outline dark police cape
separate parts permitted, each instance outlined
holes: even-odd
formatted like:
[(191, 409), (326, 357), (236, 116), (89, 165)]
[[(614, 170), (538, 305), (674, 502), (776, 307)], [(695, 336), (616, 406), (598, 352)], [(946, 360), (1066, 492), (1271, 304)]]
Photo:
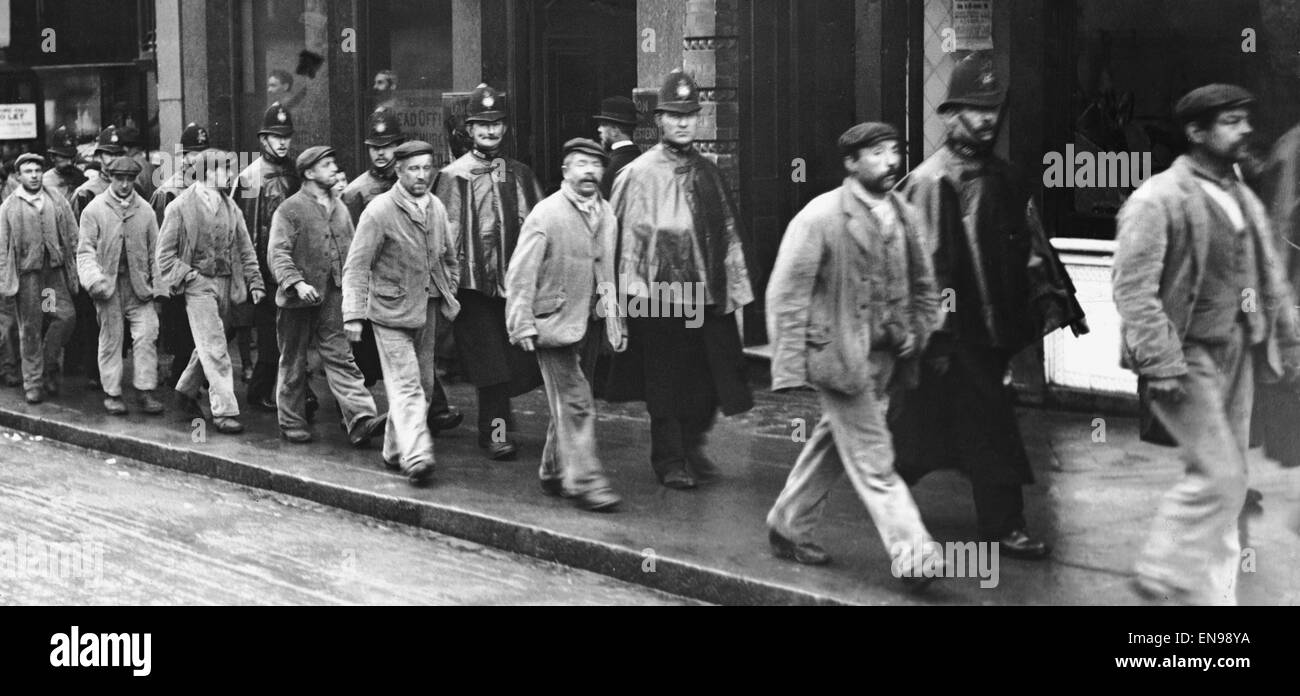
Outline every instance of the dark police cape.
[[(1087, 330), (1072, 282), (1047, 237), (1030, 194), (1012, 165), (996, 157), (964, 157), (946, 145), (915, 169), (898, 187), (928, 222), (926, 248), (933, 254), (936, 282), (946, 309), (940, 330), (930, 342), (958, 341), (997, 349), (1010, 356), (1039, 341), (1045, 334), (1074, 324), (1077, 334)], [(897, 395), (891, 405), (889, 418), (897, 455), (896, 468), (905, 481), (914, 482), (930, 471), (950, 466), (957, 453), (942, 451), (950, 438), (936, 437), (933, 405), (952, 397), (923, 388)], [(1025, 483), (1033, 480), (1013, 408), (990, 408), (957, 415), (977, 420), (1012, 459), (999, 469)], [(995, 396), (989, 403), (1006, 402), (1000, 373), (971, 388)]]

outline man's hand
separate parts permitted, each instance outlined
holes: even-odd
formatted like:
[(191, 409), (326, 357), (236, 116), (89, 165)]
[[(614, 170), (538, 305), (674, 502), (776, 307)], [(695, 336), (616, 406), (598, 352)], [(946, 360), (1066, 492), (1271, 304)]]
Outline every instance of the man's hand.
[(263, 300), (266, 296), (265, 292), (261, 290), (254, 289), (251, 293), (252, 300), (253, 304), (261, 304)]
[(361, 341), (362, 331), (362, 320), (349, 320), (344, 323), (344, 331), (346, 339), (351, 343), (357, 343)]
[(526, 352), (536, 352), (535, 338), (530, 336), (520, 339), (518, 346)]
[(906, 359), (912, 357), (916, 351), (916, 340), (913, 334), (909, 332), (904, 337), (897, 347), (896, 351), (898, 359)]
[(1180, 403), (1186, 399), (1187, 394), (1179, 378), (1175, 377), (1152, 379), (1147, 384), (1148, 393), (1151, 399), (1172, 404)]
[(301, 299), (310, 303), (316, 303), (320, 301), (320, 296), (316, 289), (305, 281), (299, 281), (294, 286), (296, 292)]

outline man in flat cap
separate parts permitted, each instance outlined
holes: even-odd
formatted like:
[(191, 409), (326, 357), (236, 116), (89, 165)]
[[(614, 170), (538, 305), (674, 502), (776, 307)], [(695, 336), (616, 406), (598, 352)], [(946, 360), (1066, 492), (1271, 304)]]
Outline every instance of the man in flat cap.
[(1266, 208), (1240, 178), (1234, 166), (1246, 156), (1254, 97), (1239, 86), (1216, 84), (1195, 89), (1178, 101), (1175, 112), (1190, 147), (1169, 169), (1145, 181), (1120, 209), (1112, 291), (1121, 319), (1123, 365), (1136, 373), (1155, 417), (1180, 447), (1185, 475), (1164, 497), (1135, 568), (1134, 590), (1152, 602), (1235, 605), (1240, 546), (1238, 520), (1247, 492), (1246, 460), (1255, 381), (1294, 383), (1300, 378), (1300, 318)]
[(120, 135), (126, 156), (137, 162), (141, 168), (135, 183), (137, 190), (146, 201), (151, 198), (156, 186), (153, 180), (156, 167), (150, 156), (145, 138), (139, 130), (131, 125), (120, 129)]
[(792, 219), (783, 238), (766, 291), (768, 334), (772, 342), (772, 389), (777, 392), (811, 385), (817, 390), (824, 410), (767, 518), (770, 542), (776, 556), (807, 564), (827, 564), (831, 557), (811, 539), (832, 486), (846, 473), (867, 508), (893, 562), (895, 573), (907, 582), (922, 584), (937, 576), (914, 565), (926, 555), (934, 556), (930, 538), (907, 486), (893, 468), (894, 452), (885, 416), (891, 391), (915, 386), (920, 353), (939, 321), (938, 296), (919, 212), (891, 190), (900, 178), (904, 151), (898, 131), (890, 124), (870, 122), (851, 127), (837, 141), (848, 176), (841, 187), (816, 197)]
[(385, 427), (386, 417), (379, 415), (373, 399), (356, 364), (343, 330), (342, 301), (343, 268), (353, 236), (353, 225), (347, 210), (333, 193), (337, 171), (333, 148), (315, 145), (301, 152), (295, 165), (303, 186), (278, 207), (272, 219), (267, 257), (277, 284), (277, 331), (280, 353), (277, 401), (281, 434), (289, 442), (304, 443), (311, 440), (305, 408), (308, 349), (318, 349), (328, 385), (340, 409), (344, 428), (353, 446), (362, 446)]
[[(259, 134), (261, 154), (240, 173), (232, 193), (244, 217), (245, 224), (251, 237), (265, 286), (272, 295), (276, 292), (274, 278), (266, 261), (271, 219), (279, 205), (298, 190), (300, 183), (290, 151), (294, 133), (291, 113), (277, 102), (267, 108)], [(257, 358), (248, 386), (248, 402), (257, 409), (276, 412), (275, 385), (279, 362), (276, 333), (276, 305), (271, 295), (252, 306), (252, 320), (256, 336)], [(309, 403), (308, 409), (314, 411), (314, 403)]]
[(478, 443), (494, 461), (513, 459), (518, 451), (509, 434), (512, 423), (510, 397), (535, 389), (542, 382), (536, 360), (509, 342), (505, 327), (505, 275), (524, 220), (543, 194), (530, 167), (508, 157), (500, 150), (506, 133), (504, 97), (487, 84), (480, 84), (471, 92), (466, 125), (474, 148), (444, 168), (437, 176), (433, 191), (446, 207), (461, 260), (459, 301), (463, 307), (452, 328), (465, 374), (478, 391)]
[(43, 179), (44, 186), (56, 191), (65, 197), (71, 205), (74, 193), (88, 178), (76, 164), (78, 156), (76, 138), (66, 125), (60, 125), (52, 135), (52, 143), (48, 150), (52, 166), (45, 173)]
[(602, 100), (600, 113), (595, 116), (601, 144), (606, 148), (609, 155), (609, 164), (605, 169), (600, 188), (603, 197), (608, 200), (612, 190), (613, 183), (618, 173), (641, 154), (641, 150), (632, 140), (633, 132), (637, 124), (637, 111), (633, 100), (623, 96), (615, 96)]
[(720, 474), (702, 448), (719, 410), (730, 416), (749, 410), (753, 405), (735, 313), (754, 299), (730, 195), (718, 167), (693, 147), (700, 107), (697, 85), (690, 76), (676, 69), (667, 76), (660, 91), (655, 117), (662, 141), (628, 165), (615, 180), (611, 201), (621, 226), (619, 272), (619, 291), (629, 295), (629, 344), (627, 352), (613, 357), (607, 398), (616, 401), (644, 400), (651, 419), (651, 465), (661, 484), (672, 489), (693, 489), (698, 481), (714, 479)]
[(388, 398), (390, 426), (386, 429), (382, 455), (386, 467), (401, 470), (413, 485), (421, 485), (433, 475), (435, 462), (432, 437), (426, 420), (435, 377), (436, 326), (442, 321), (454, 320), (460, 308), (456, 295), (460, 269), (446, 211), (441, 201), (429, 192), (435, 174), (433, 146), (423, 141), (406, 141), (395, 151), (398, 184), (372, 201), (363, 212), (343, 270), (343, 314), (345, 334), (351, 343), (360, 340), (363, 319), (372, 323), (384, 375), (384, 386)]
[(623, 320), (618, 311), (613, 265), (618, 225), (610, 206), (598, 193), (608, 156), (603, 147), (592, 140), (577, 138), (565, 143), (561, 190), (541, 201), (526, 218), (507, 272), (507, 328), (511, 342), (536, 355), (544, 381), (550, 416), (539, 476), (545, 493), (570, 497), (585, 511), (612, 511), (621, 502), (603, 472), (595, 447), (595, 401), (583, 366), (590, 366), (602, 341), (607, 341), (613, 350), (620, 352), (627, 346)]
[(124, 415), (128, 411), (122, 396), (124, 321), (130, 325), (133, 359), (133, 385), (137, 391), (137, 405), (147, 414), (160, 414), (164, 405), (153, 395), (157, 384), (157, 358), (158, 316), (154, 300), (165, 295), (158, 280), (156, 253), (158, 225), (153, 212), (134, 186), (142, 168), (134, 159), (123, 156), (110, 161), (105, 171), (112, 178), (108, 190), (92, 200), (81, 215), (77, 265), (80, 282), (95, 305), (99, 320), (98, 359), (106, 411), (113, 415)]
[(993, 152), (1005, 93), (988, 57), (975, 53), (960, 61), (953, 72), (946, 100), (938, 108), (947, 130), (946, 143), (901, 182), (901, 192), (921, 212), (926, 231), (926, 250), (932, 254), (938, 287), (946, 294), (942, 324), (924, 351), (919, 389), (901, 394), (892, 419), (898, 471), (910, 484), (937, 468), (956, 468), (970, 473), (980, 541), (999, 542), (1001, 553), (1018, 559), (1044, 559), (1051, 552), (1046, 543), (1028, 534), (1021, 488), (1034, 480), (1005, 378), (1012, 357), (1056, 329), (1070, 325), (1077, 334), (1088, 330), (1069, 278), (1047, 238), (1026, 184), (1015, 169)]
[[(348, 184), (341, 197), (351, 214), (354, 225), (359, 221), (361, 213), (371, 200), (391, 189), (396, 181), (394, 153), (397, 147), (406, 140), (400, 129), (400, 124), (393, 110), (381, 108), (372, 113), (366, 141), (372, 167)], [(429, 415), (429, 427), (435, 435), (440, 431), (453, 429), (463, 421), (463, 414), (449, 405), (446, 393), (440, 380), (435, 380)], [(362, 340), (353, 346), (353, 354), (369, 385), (383, 378), (372, 328), (369, 322), (363, 322)]]
[[(174, 170), (155, 190), (149, 201), (159, 225), (163, 223), (166, 207), (197, 179), (195, 164), (201, 152), (211, 146), (210, 137), (206, 128), (191, 121), (182, 132), (179, 153), (170, 159)], [(161, 303), (160, 324), (161, 346), (172, 358), (166, 381), (169, 386), (174, 386), (187, 365), (194, 350), (194, 344), (186, 313), (183, 294), (164, 298)]]
[(25, 397), (29, 403), (40, 403), (49, 395), (58, 395), (61, 379), (60, 370), (64, 347), (73, 333), (75, 318), (73, 299), (80, 289), (76, 269), (77, 224), (73, 211), (64, 198), (43, 187), (44, 158), (27, 152), (16, 159), (21, 186), (0, 205), (0, 297), (15, 298)]
[(255, 304), (265, 299), (265, 285), (241, 211), (230, 196), (235, 154), (210, 148), (201, 153), (195, 165), (197, 181), (168, 205), (160, 228), (156, 255), (161, 286), (170, 294), (184, 294), (186, 310), (196, 348), (175, 387), (179, 409), (186, 418), (203, 416), (196, 399), (206, 378), (213, 421), (219, 433), (233, 434), (244, 430), (238, 419), (239, 407), (234, 394), (232, 367), (227, 345), (232, 306), (251, 300)]
[[(74, 373), (79, 370), (86, 376), (88, 384), (92, 389), (101, 387), (98, 363), (98, 346), (99, 327), (95, 304), (87, 292), (81, 292), (74, 299), (76, 321), (65, 366), (68, 371)], [(107, 126), (99, 135), (92, 156), (92, 163), (99, 165), (93, 171), (89, 171), (87, 180), (73, 192), (72, 209), (79, 223), (84, 210), (93, 200), (107, 191), (112, 180), (106, 170), (109, 163), (126, 152), (118, 126)]]

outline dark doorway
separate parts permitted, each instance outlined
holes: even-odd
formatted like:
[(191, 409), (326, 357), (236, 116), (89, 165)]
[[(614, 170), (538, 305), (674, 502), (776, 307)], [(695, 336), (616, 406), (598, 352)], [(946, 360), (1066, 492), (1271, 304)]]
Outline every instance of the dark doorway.
[(533, 5), (531, 16), (532, 34), (531, 51), (532, 79), (517, 86), (529, 92), (531, 137), (521, 141), (521, 158), (529, 161), (547, 192), (557, 190), (560, 180), (560, 154), (564, 142), (575, 137), (596, 138), (596, 124), (591, 118), (598, 110), (601, 99), (616, 95), (631, 96), (636, 83), (637, 57), (636, 0), (551, 0)]

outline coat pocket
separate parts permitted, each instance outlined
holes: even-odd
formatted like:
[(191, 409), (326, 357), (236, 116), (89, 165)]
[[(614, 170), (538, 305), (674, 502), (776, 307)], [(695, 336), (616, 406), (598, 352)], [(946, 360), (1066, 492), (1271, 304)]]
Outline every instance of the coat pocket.
[(549, 296), (537, 298), (533, 303), (533, 313), (536, 318), (544, 318), (552, 315), (559, 311), (564, 305), (566, 300), (565, 295), (551, 295)]
[(406, 290), (398, 284), (392, 281), (386, 280), (379, 280), (374, 285), (373, 294), (381, 298), (388, 300), (394, 300), (402, 298), (406, 296)]

